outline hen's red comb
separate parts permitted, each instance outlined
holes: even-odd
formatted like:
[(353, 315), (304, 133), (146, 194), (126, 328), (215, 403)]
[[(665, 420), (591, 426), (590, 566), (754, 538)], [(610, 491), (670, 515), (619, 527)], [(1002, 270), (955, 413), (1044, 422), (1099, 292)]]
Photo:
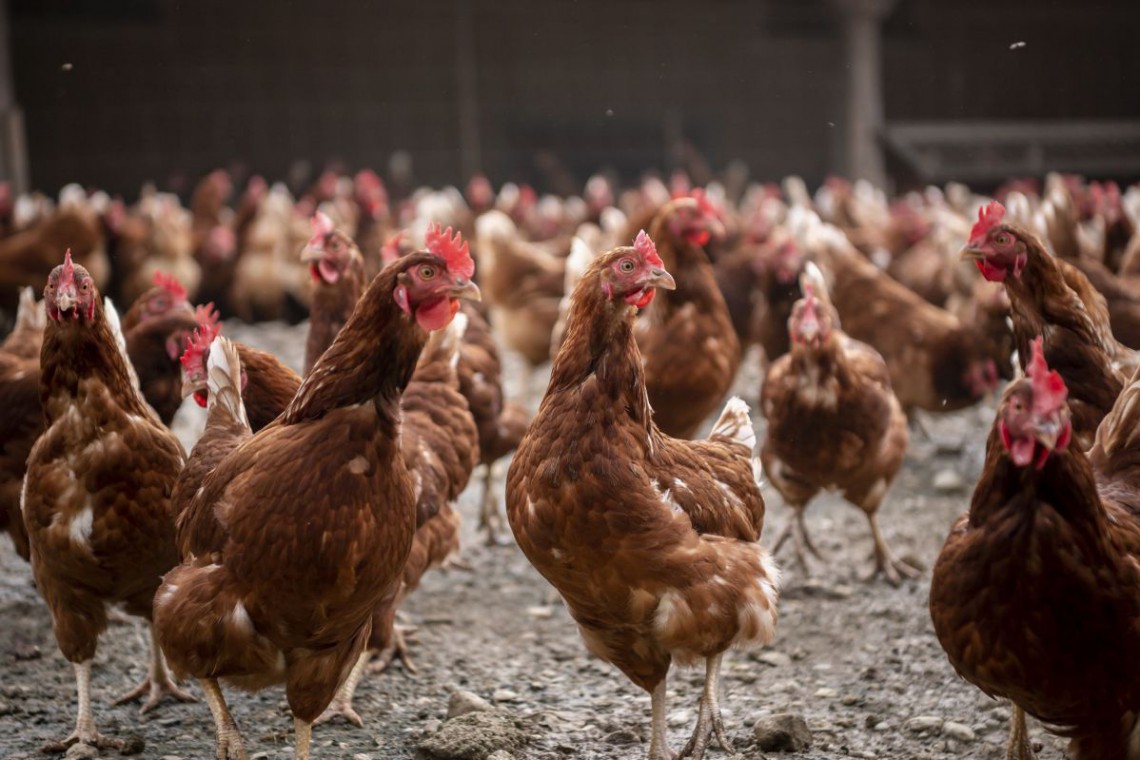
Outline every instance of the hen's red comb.
[(60, 275), (60, 282), (63, 283), (74, 282), (74, 266), (72, 261), (70, 248), (68, 248), (65, 253), (65, 260), (62, 266), (63, 268)]
[(984, 241), (985, 237), (989, 231), (1001, 223), (1005, 214), (1005, 207), (995, 199), (979, 210), (978, 220), (974, 225), (971, 231), (969, 240), (970, 244), (979, 244)]
[(474, 263), (469, 253), (469, 246), (462, 238), (461, 233), (455, 232), (453, 237), (451, 226), (442, 232), (437, 222), (429, 228), (426, 235), (426, 247), (428, 251), (444, 259), (451, 274), (470, 279), (474, 273)]
[(212, 302), (195, 307), (195, 321), (201, 327), (208, 327), (220, 329), (220, 315)]
[(699, 209), (703, 215), (710, 216), (718, 216), (718, 211), (707, 195), (704, 189), (700, 188), (695, 188), (689, 196), (697, 201)]
[(211, 344), (220, 332), (220, 325), (202, 325), (194, 331), (188, 343), (187, 347), (180, 358), (181, 365), (188, 370), (201, 370), (205, 359), (209, 352)]
[(634, 248), (652, 265), (660, 267), (665, 266), (657, 251), (654, 243), (643, 228), (639, 233), (634, 242)]
[(1043, 340), (1040, 336), (1032, 340), (1032, 357), (1026, 372), (1031, 381), (1033, 389), (1033, 413), (1044, 414), (1055, 412), (1067, 398), (1067, 388), (1061, 376), (1057, 371), (1049, 369), (1043, 353)]
[(171, 297), (177, 301), (185, 300), (187, 296), (187, 292), (177, 278), (160, 270), (156, 270), (153, 276), (152, 281), (154, 285), (161, 288), (167, 292)]
[(391, 237), (383, 246), (381, 250), (382, 261), (386, 265), (401, 258), (400, 253), (400, 246), (406, 236), (406, 231), (401, 230)]
[(309, 243), (310, 246), (316, 246), (323, 243), (324, 237), (333, 231), (335, 226), (330, 217), (318, 210), (312, 216), (310, 222), (313, 235)]

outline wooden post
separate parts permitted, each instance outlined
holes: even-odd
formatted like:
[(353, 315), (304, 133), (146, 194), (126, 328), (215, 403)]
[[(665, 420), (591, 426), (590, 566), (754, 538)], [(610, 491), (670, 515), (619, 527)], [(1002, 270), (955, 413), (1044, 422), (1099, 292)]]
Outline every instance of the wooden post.
[(9, 182), (14, 195), (28, 191), (30, 183), (27, 152), (22, 111), (18, 107), (12, 75), (12, 61), (9, 16), (7, 0), (0, 0), (0, 177)]
[(472, 0), (455, 0), (456, 64), (458, 119), (460, 160), (463, 181), (484, 170), (482, 164), (479, 125), (477, 65), (474, 45)]
[(833, 5), (841, 12), (846, 55), (846, 116), (843, 163), (846, 173), (850, 179), (865, 179), (886, 190), (887, 179), (881, 141), (884, 118), (882, 86), (880, 26), (883, 20), (893, 8), (897, 0), (832, 0)]

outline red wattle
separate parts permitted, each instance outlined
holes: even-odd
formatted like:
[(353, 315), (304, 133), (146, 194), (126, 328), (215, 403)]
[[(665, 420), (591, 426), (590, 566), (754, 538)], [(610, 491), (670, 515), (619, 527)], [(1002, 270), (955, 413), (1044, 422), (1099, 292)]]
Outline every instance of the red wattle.
[(415, 310), (415, 319), (422, 328), (428, 331), (433, 331), (442, 329), (448, 325), (458, 310), (459, 306), (458, 302), (445, 297), (436, 301), (422, 305)]

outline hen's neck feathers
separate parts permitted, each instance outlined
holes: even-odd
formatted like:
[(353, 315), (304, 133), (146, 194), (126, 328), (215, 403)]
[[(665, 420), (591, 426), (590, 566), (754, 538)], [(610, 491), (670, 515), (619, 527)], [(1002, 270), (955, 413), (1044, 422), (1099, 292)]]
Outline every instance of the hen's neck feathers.
[(336, 283), (329, 283), (322, 280), (316, 283), (310, 313), (310, 329), (306, 345), (305, 374), (309, 373), (319, 358), (334, 340), (339, 329), (350, 317), (364, 289), (365, 279), (363, 260), (358, 252), (350, 251), (350, 260), (341, 277)]
[(594, 376), (602, 390), (623, 408), (635, 424), (655, 431), (645, 385), (642, 357), (633, 338), (632, 325), (635, 309), (620, 299), (610, 301), (602, 291), (598, 268), (594, 267), (578, 284), (574, 291), (568, 316), (564, 343), (553, 363), (551, 379), (547, 398), (557, 398), (561, 393), (572, 390)]
[(1029, 528), (1033, 525), (1037, 510), (1050, 508), (1064, 519), (1067, 524), (1082, 535), (1098, 541), (1105, 537), (1107, 529), (1106, 515), (1093, 470), (1086, 456), (1071, 445), (1066, 450), (1053, 452), (1040, 470), (1033, 465), (1022, 467), (1015, 466), (1004, 449), (996, 423), (987, 442), (986, 463), (973, 495), (969, 515), (970, 523), (976, 527), (1016, 510), (1021, 518), (1021, 523)]
[(133, 384), (128, 366), (105, 319), (101, 297), (94, 293), (95, 307), (94, 320), (50, 320), (46, 327), (41, 353), (41, 397), (45, 415), (50, 424), (53, 418), (54, 405), (48, 402), (53, 398), (62, 396), (78, 398), (80, 381), (97, 375), (103, 381), (115, 400), (124, 411), (144, 417), (150, 414)]
[(419, 260), (414, 254), (404, 259), (406, 265), (388, 267), (377, 276), (362, 296), (348, 321), (302, 383), (283, 417), (284, 425), (319, 419), (329, 410), (373, 402), (378, 415), (394, 424), (399, 415), (399, 400), (413, 373), (419, 356), (427, 340), (427, 333), (400, 309), (393, 296), (397, 276)]
[(649, 228), (649, 235), (654, 241), (665, 268), (674, 278), (676, 287), (672, 290), (658, 292), (654, 302), (647, 308), (647, 312), (665, 314), (692, 302), (703, 312), (712, 309), (718, 301), (723, 301), (710, 261), (702, 248), (679, 238), (669, 229), (668, 224), (673, 212), (668, 205), (654, 219)]

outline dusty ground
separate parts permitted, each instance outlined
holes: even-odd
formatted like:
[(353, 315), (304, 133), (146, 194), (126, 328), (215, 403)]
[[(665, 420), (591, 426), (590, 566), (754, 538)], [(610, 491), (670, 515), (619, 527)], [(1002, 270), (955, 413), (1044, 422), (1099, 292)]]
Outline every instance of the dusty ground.
[[(729, 733), (744, 758), (762, 757), (750, 744), (751, 726), (760, 716), (784, 712), (802, 714), (813, 732), (813, 746), (799, 755), (806, 758), (1002, 758), (1009, 708), (988, 699), (953, 673), (934, 638), (926, 607), (930, 573), (897, 589), (861, 580), (870, 567), (871, 545), (865, 520), (858, 511), (833, 498), (822, 498), (809, 509), (808, 525), (830, 562), (815, 565), (810, 580), (781, 555), (785, 576), (777, 641), (772, 648), (749, 655), (732, 653), (725, 667), (723, 711)], [(363, 730), (342, 724), (319, 727), (313, 732), (315, 758), (414, 758), (419, 740), (437, 729), (445, 717), (450, 685), (470, 690), (524, 719), (529, 746), (512, 754), (517, 758), (645, 758), (650, 700), (610, 667), (587, 656), (568, 615), (514, 546), (485, 548), (474, 530), (478, 483), (463, 495), (465, 558), (475, 571), (431, 574), (405, 608), (419, 630), (413, 652), (421, 674), (412, 678), (398, 666), (362, 681), (355, 704), (367, 723)], [(45, 740), (63, 738), (74, 725), (75, 699), (73, 673), (55, 647), (48, 614), (32, 586), (30, 570), (0, 538), (0, 758), (33, 758)], [(993, 411), (986, 407), (927, 421), (932, 441), (915, 435), (904, 470), (882, 508), (883, 528), (897, 553), (930, 568), (952, 521), (967, 506), (969, 490), (981, 466), (981, 445)], [(144, 718), (132, 706), (110, 707), (111, 699), (136, 684), (145, 672), (146, 630), (136, 622), (117, 622), (102, 637), (92, 676), (96, 719), (104, 734), (142, 737), (145, 758), (212, 758), (213, 727), (206, 705), (167, 704)], [(254, 695), (227, 693), (251, 758), (292, 758), (291, 723), (280, 688)], [(693, 726), (703, 673), (683, 670), (671, 679), (670, 741), (679, 750)], [(230, 326), (226, 332), (299, 361), (303, 332), (274, 327), (240, 330)], [(777, 493), (767, 488), (769, 541), (788, 517)], [(754, 355), (740, 378), (738, 392), (755, 407), (758, 368)], [(1043, 743), (1042, 760), (1062, 758), (1061, 743), (1033, 726), (1034, 737)], [(908, 720), (930, 716), (962, 725), (917, 732)], [(193, 414), (181, 420), (180, 433), (191, 440), (201, 423)], [(933, 481), (941, 472), (940, 481), (958, 475), (963, 486), (938, 492)], [(712, 749), (710, 759), (727, 756)]]

